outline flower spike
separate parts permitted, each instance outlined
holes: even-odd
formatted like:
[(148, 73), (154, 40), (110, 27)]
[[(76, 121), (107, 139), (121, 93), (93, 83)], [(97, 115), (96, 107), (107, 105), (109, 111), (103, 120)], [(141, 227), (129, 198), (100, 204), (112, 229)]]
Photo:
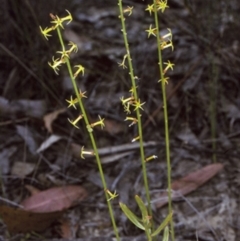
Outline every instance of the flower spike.
[(167, 65), (163, 71), (164, 73), (165, 74), (169, 68), (170, 69), (173, 70), (173, 66), (175, 65), (168, 60), (168, 62), (164, 62), (165, 65)]
[(160, 47), (162, 50), (167, 48), (170, 47), (171, 47), (173, 52), (174, 49), (172, 41), (166, 42), (167, 41), (163, 41), (160, 45)]
[(77, 126), (77, 123), (84, 117), (81, 115), (79, 115), (78, 118), (77, 118), (73, 121), (72, 122), (69, 118), (68, 120), (72, 125), (78, 129), (80, 128)]
[(81, 65), (77, 65), (73, 67), (78, 68), (76, 72), (74, 74), (74, 78), (76, 78), (81, 72), (83, 76), (84, 74), (84, 72), (85, 68)]
[(162, 14), (164, 12), (166, 8), (170, 8), (169, 7), (167, 4), (167, 0), (161, 0), (157, 2), (157, 9), (160, 10), (161, 10)]
[(129, 6), (122, 12), (127, 13), (128, 13), (128, 17), (129, 16), (132, 14), (133, 6), (131, 7)]
[(172, 41), (172, 33), (171, 29), (167, 28), (168, 32), (168, 33), (162, 36), (161, 35), (161, 39), (163, 39), (167, 41)]
[(79, 90), (79, 97), (82, 98), (87, 98), (86, 94), (85, 96), (86, 92), (87, 91), (81, 92), (83, 91)]
[(69, 24), (73, 19), (71, 13), (67, 10), (65, 11), (69, 14), (65, 17), (61, 18), (62, 22), (67, 21), (68, 21), (67, 24)]
[(82, 159), (85, 159), (84, 155), (94, 155), (94, 152), (90, 151), (84, 151), (84, 146), (82, 146), (80, 156)]
[(153, 155), (145, 159), (145, 162), (147, 162), (151, 160), (156, 159), (158, 157), (155, 155)]
[(121, 97), (120, 99), (123, 105), (125, 105), (125, 104), (130, 102), (131, 104), (134, 99), (134, 98), (132, 95), (131, 97), (124, 99), (124, 97)]
[(163, 84), (168, 84), (169, 77), (163, 77), (163, 79), (161, 79), (157, 82), (159, 82), (163, 81), (165, 83)]
[(64, 28), (62, 24), (63, 20), (62, 22), (62, 19), (57, 16), (51, 15), (54, 17), (52, 17), (54, 20), (50, 22), (52, 23), (55, 25), (55, 29), (56, 28), (60, 26), (63, 30)]
[(149, 29), (146, 30), (146, 31), (148, 34), (148, 39), (151, 35), (156, 36), (156, 34), (157, 28), (152, 28), (152, 25), (150, 25)]
[(138, 137), (133, 138), (131, 142), (134, 142), (140, 139), (140, 136), (136, 136)]
[(77, 45), (71, 41), (70, 41), (68, 45), (71, 46), (69, 50), (67, 51), (70, 53), (74, 52), (77, 53), (78, 49)]
[(70, 59), (68, 58), (70, 58), (68, 51), (62, 50), (64, 51), (58, 51), (56, 52), (61, 54), (61, 60), (64, 61), (65, 61), (66, 58)]
[(128, 67), (125, 65), (125, 61), (127, 57), (127, 53), (125, 56), (124, 54), (123, 61), (120, 63), (118, 63), (119, 67), (122, 67), (124, 69)]
[(96, 122), (89, 125), (92, 127), (92, 128), (98, 125), (102, 126), (101, 127), (102, 130), (105, 125), (104, 122), (104, 118), (102, 119), (99, 115), (98, 118), (99, 116), (99, 121)]
[(55, 60), (53, 56), (52, 59), (53, 63), (48, 62), (49, 65), (52, 69), (53, 67), (54, 72), (58, 75), (59, 68), (63, 62), (63, 60), (58, 58), (56, 59)]
[(149, 6), (145, 9), (145, 11), (149, 11), (150, 16), (153, 11), (154, 13), (154, 4), (151, 5), (147, 5)]
[(65, 100), (69, 103), (68, 108), (72, 106), (76, 109), (76, 108), (75, 104), (78, 103), (78, 99), (77, 98), (73, 99), (71, 95), (70, 100), (66, 100), (68, 99)]
[(114, 193), (111, 192), (107, 189), (104, 191), (108, 194), (109, 198), (107, 201), (109, 201), (115, 199), (118, 195), (116, 191), (114, 191)]
[(53, 27), (49, 28), (45, 28), (44, 30), (40, 27), (42, 26), (39, 27), (41, 32), (46, 39), (48, 40), (48, 36), (49, 37), (53, 36), (48, 33), (50, 32), (55, 29)]
[(138, 122), (137, 118), (133, 117), (125, 117), (127, 118), (123, 121), (132, 121), (132, 123), (128, 126), (130, 127)]
[(140, 100), (140, 98), (138, 101), (134, 101), (134, 103), (132, 104), (135, 108), (134, 111), (138, 110), (136, 109), (140, 109), (144, 110), (142, 106), (146, 103), (145, 102), (141, 103)]

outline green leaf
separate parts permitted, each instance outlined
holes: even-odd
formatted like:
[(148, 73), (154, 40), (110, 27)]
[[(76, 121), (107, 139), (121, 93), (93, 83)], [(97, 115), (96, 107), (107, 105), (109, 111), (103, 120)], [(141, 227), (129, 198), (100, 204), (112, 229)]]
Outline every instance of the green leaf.
[(141, 210), (142, 216), (143, 226), (144, 224), (145, 230), (149, 230), (150, 232), (151, 223), (150, 218), (152, 217), (149, 217), (147, 208), (146, 207), (144, 203), (140, 197), (136, 195), (135, 198), (136, 201), (140, 210)]
[[(165, 228), (172, 218), (172, 213), (170, 213), (160, 225), (151, 235), (152, 237), (157, 235)], [(164, 231), (165, 233), (165, 230)]]
[(125, 204), (121, 203), (119, 203), (120, 207), (124, 213), (127, 217), (134, 225), (143, 230), (145, 230), (145, 227), (138, 221), (139, 219)]
[(135, 199), (138, 205), (140, 210), (141, 210), (142, 218), (143, 222), (145, 223), (145, 222), (148, 217), (148, 212), (146, 207), (144, 203), (141, 198), (137, 195), (136, 194)]
[(164, 230), (164, 232), (163, 241), (168, 241), (169, 239), (169, 229), (167, 225)]

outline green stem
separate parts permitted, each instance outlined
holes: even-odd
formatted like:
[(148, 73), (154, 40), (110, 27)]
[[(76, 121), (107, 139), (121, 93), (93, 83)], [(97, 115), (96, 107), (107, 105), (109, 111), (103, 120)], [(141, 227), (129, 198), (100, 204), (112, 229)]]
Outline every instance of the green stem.
[[(163, 103), (164, 116), (165, 132), (165, 142), (166, 150), (165, 148), (166, 153), (167, 167), (167, 171), (168, 179), (167, 177), (168, 185), (168, 214), (172, 213), (172, 206), (171, 185), (171, 171), (170, 150), (169, 132), (168, 121), (168, 114), (167, 103), (166, 90), (165, 85), (163, 68), (162, 53), (160, 46), (161, 46), (159, 28), (158, 15), (156, 1), (158, 0), (154, 0), (154, 16), (157, 33), (156, 32), (157, 39), (159, 66), (160, 76), (162, 81), (161, 82), (162, 93)], [(175, 239), (174, 228), (173, 220), (172, 218), (170, 222), (171, 230), (171, 235), (172, 241), (176, 240)]]
[[(145, 157), (143, 145), (143, 138), (142, 127), (141, 116), (139, 108), (136, 108), (137, 121), (140, 147), (141, 162), (143, 175), (144, 184), (146, 195), (148, 206), (148, 211), (151, 217), (152, 213), (150, 199), (149, 187), (148, 183), (146, 166), (145, 161)], [(130, 50), (128, 42), (126, 28), (125, 23), (125, 19), (123, 13), (122, 0), (119, 0), (118, 2), (120, 14), (120, 17), (122, 28), (123, 37), (127, 55), (128, 64), (130, 72), (129, 73), (131, 80), (134, 98), (137, 102), (138, 100), (138, 94), (137, 94), (135, 78), (133, 69), (131, 56), (130, 54)]]
[[(72, 69), (70, 62), (68, 58), (66, 58), (66, 62), (69, 74), (71, 79), (75, 94), (77, 96), (80, 108), (81, 111), (86, 125), (86, 127), (90, 126), (89, 122), (82, 99), (80, 97), (78, 88), (73, 74)], [(87, 128), (91, 141), (94, 152), (96, 159), (101, 179), (104, 190), (107, 190), (107, 186), (102, 166), (95, 139), (92, 131), (89, 131), (89, 128)], [(114, 216), (112, 205), (110, 201), (108, 201), (108, 196), (106, 192), (105, 193), (105, 197), (106, 199), (109, 212), (113, 227), (117, 241), (120, 241), (120, 239)], [(66, 50), (65, 49), (60, 29), (59, 30), (59, 26), (57, 29), (58, 36), (62, 47), (62, 50)]]

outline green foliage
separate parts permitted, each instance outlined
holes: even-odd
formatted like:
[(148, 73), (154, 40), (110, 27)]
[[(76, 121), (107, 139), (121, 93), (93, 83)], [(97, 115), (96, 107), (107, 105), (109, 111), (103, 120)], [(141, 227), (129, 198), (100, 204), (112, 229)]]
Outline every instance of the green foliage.
[(152, 237), (154, 237), (164, 230), (164, 236), (165, 240), (168, 240), (168, 235), (169, 233), (167, 225), (168, 225), (172, 218), (172, 213), (170, 213), (160, 225), (154, 230), (152, 230), (152, 225), (150, 221), (152, 217), (150, 215), (149, 217), (148, 211), (144, 203), (140, 197), (136, 195), (135, 198), (136, 201), (141, 212), (142, 217), (140, 218), (135, 215), (125, 204), (121, 203), (119, 204), (121, 209), (127, 217), (134, 225), (140, 229), (145, 231), (148, 238), (148, 240), (152, 240)]

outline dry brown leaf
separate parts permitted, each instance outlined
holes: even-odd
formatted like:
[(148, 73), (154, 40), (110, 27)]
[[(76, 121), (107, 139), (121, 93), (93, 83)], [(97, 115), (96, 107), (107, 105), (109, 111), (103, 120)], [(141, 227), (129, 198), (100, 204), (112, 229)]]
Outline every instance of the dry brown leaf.
[(25, 188), (32, 194), (30, 195), (34, 195), (41, 192), (42, 191), (30, 185), (25, 185)]
[(64, 219), (62, 218), (60, 222), (60, 231), (59, 233), (62, 238), (70, 240), (75, 238), (76, 235), (75, 235), (77, 231), (78, 225), (72, 225), (69, 219)]
[[(206, 182), (218, 173), (223, 168), (223, 164), (219, 163), (214, 163), (216, 164), (212, 164), (208, 165), (201, 169), (191, 173), (184, 177), (180, 179), (173, 182), (172, 185), (172, 189), (176, 192), (173, 192), (172, 197), (173, 200), (183, 196), (195, 190)], [(168, 203), (168, 194), (169, 193), (165, 192), (159, 196), (159, 201), (154, 204), (158, 209)]]
[(16, 233), (20, 232), (25, 233), (33, 231), (39, 232), (44, 230), (49, 227), (52, 223), (61, 217), (63, 213), (63, 211), (54, 212), (42, 213), (35, 213), (17, 208), (9, 207), (1, 204), (0, 209), (0, 215), (4, 222), (7, 226), (9, 232), (12, 233)]
[(53, 121), (57, 118), (59, 114), (66, 112), (66, 108), (62, 108), (62, 109), (57, 110), (44, 116), (43, 118), (45, 126), (49, 133), (53, 133), (52, 126)]
[(23, 178), (31, 173), (34, 169), (36, 165), (36, 164), (24, 162), (20, 162), (16, 161), (13, 165), (11, 170), (11, 174), (14, 175), (19, 176), (17, 177)]
[(37, 212), (48, 212), (61, 211), (76, 205), (81, 201), (87, 196), (87, 192), (83, 187), (75, 185), (68, 185), (70, 186), (57, 187), (46, 190), (33, 195), (30, 197), (24, 200), (21, 204), (24, 208), (25, 210)]

